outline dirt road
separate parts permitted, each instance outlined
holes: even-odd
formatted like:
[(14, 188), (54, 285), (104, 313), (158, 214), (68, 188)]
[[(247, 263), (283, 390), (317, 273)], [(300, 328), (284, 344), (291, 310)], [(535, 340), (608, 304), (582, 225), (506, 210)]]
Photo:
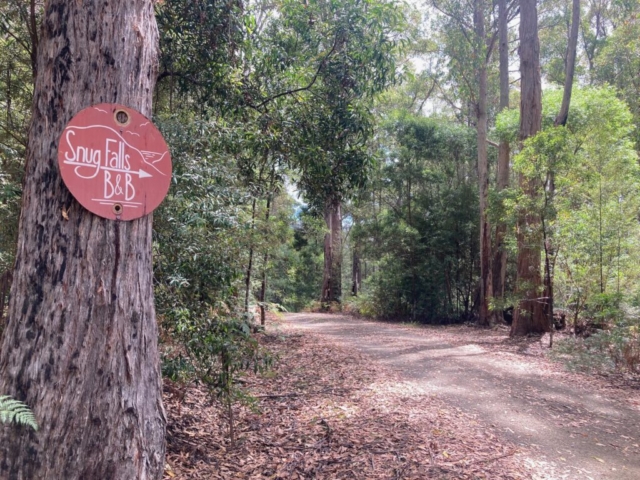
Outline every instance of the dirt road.
[(527, 460), (536, 479), (594, 479), (639, 480), (640, 474), (640, 392), (621, 395), (586, 377), (566, 373), (530, 348), (512, 344), (503, 332), (494, 332), (465, 327), (423, 328), (359, 320), (348, 316), (306, 313), (285, 315), (286, 322), (302, 331), (311, 331), (343, 346), (356, 349), (375, 360), (392, 367), (408, 380), (412, 380), (450, 404), (476, 414), (479, 420), (503, 432), (505, 440), (516, 443), (531, 453)]

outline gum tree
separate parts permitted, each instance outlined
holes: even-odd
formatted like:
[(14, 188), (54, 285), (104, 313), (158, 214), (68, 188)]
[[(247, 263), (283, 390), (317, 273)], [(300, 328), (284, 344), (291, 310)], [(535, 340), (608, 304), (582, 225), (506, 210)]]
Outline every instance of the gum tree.
[(75, 201), (62, 182), (57, 164), (58, 139), (67, 122), (80, 110), (98, 102), (122, 103), (149, 116), (157, 71), (158, 37), (152, 0), (82, 1), (51, 0), (47, 2), (38, 42), (32, 117), (28, 140), (27, 157), (16, 260), (7, 323), (0, 355), (0, 391), (31, 405), (41, 429), (37, 432), (5, 427), (0, 434), (0, 477), (14, 479), (32, 478), (45, 479), (160, 479), (163, 471), (165, 418), (162, 403), (152, 282), (151, 243), (151, 215), (129, 222), (114, 222), (92, 215)]

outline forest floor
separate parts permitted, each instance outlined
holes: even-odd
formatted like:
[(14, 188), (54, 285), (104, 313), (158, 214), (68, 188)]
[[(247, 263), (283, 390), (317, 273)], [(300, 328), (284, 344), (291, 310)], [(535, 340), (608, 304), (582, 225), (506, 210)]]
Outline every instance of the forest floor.
[(165, 382), (165, 404), (167, 411), (167, 466), (164, 479), (496, 479), (640, 479), (640, 392), (607, 380), (568, 373), (545, 358), (539, 339), (509, 340), (505, 330), (483, 330), (466, 327), (420, 327), (358, 320), (348, 316), (304, 313), (271, 320), (266, 334), (259, 335), (260, 344), (277, 356), (273, 368), (265, 373), (244, 375), (242, 385), (253, 401), (234, 406), (237, 441), (232, 446), (227, 433), (227, 418), (219, 402), (213, 400), (202, 387)]

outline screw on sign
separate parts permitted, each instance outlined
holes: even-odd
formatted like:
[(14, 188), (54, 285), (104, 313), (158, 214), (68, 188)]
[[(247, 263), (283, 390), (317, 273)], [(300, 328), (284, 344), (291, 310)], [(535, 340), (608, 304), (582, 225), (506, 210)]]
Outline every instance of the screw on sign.
[(162, 201), (168, 192), (172, 170), (169, 150), (161, 134), (149, 119), (133, 109), (117, 104), (98, 104), (82, 110), (68, 123), (59, 140), (58, 163), (64, 183), (79, 203), (89, 211), (104, 218), (118, 220), (132, 220), (152, 212)]

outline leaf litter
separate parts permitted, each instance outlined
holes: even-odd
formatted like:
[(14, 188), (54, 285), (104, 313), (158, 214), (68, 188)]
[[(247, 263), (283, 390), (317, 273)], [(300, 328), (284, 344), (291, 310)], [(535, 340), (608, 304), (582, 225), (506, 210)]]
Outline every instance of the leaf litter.
[(252, 404), (234, 405), (238, 441), (232, 447), (227, 434), (227, 421), (221, 404), (210, 398), (203, 387), (195, 384), (181, 385), (165, 380), (164, 402), (167, 413), (167, 458), (165, 479), (452, 479), (516, 479), (531, 478), (526, 452), (522, 446), (506, 443), (495, 429), (479, 423), (473, 415), (446, 404), (411, 381), (403, 380), (393, 371), (356, 352), (334, 345), (311, 333), (299, 334), (282, 323), (276, 331), (258, 335), (260, 343), (278, 357), (273, 369), (261, 375), (248, 374), (242, 378), (242, 386), (253, 399)]

